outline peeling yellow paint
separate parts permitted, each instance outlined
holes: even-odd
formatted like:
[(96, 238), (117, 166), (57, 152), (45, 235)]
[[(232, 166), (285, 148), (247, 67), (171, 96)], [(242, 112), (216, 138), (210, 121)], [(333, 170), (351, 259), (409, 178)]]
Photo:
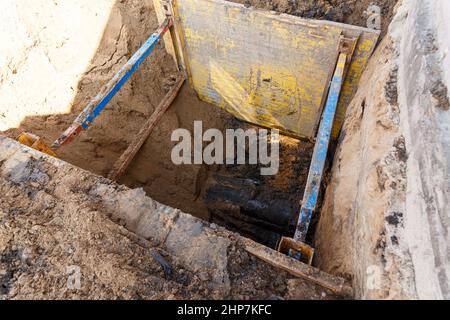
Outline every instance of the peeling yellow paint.
[(360, 37), (343, 89), (339, 103), (333, 135), (337, 137), (345, 115), (346, 107), (355, 93), (358, 81), (378, 38), (378, 33), (336, 23), (308, 20), (286, 15), (281, 16), (267, 12), (220, 0), (172, 0), (183, 39), (186, 64), (191, 84), (202, 99), (225, 109), (239, 118), (265, 127), (278, 128), (284, 133), (302, 138), (314, 138), (321, 115), (331, 77), (335, 67), (339, 51), (339, 45), (342, 34)]
[(204, 35), (205, 33), (202, 34), (199, 30), (194, 30), (190, 28), (185, 28), (184, 31), (186, 39), (186, 41), (190, 42), (191, 41), (196, 41), (200, 42), (201, 41), (205, 41), (206, 39)]

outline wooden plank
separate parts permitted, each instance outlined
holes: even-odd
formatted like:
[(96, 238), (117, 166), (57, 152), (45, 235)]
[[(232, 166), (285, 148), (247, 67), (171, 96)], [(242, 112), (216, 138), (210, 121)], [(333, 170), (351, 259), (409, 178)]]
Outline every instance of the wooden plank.
[(108, 178), (114, 181), (118, 181), (122, 176), (140, 149), (159, 121), (175, 99), (185, 80), (185, 75), (179, 75), (176, 80), (175, 84), (163, 99), (152, 115), (144, 125), (126, 150), (116, 162), (113, 167), (108, 176)]
[(353, 295), (353, 291), (343, 278), (337, 277), (324, 272), (281, 253), (248, 239), (242, 238), (244, 244), (245, 250), (251, 254), (275, 267), (286, 271), (292, 275), (306, 280), (328, 289), (337, 294), (346, 297), (350, 297)]

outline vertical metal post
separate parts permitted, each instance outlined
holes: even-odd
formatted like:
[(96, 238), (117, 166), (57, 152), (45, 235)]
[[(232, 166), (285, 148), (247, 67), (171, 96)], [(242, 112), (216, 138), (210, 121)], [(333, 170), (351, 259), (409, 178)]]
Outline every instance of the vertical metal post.
[(117, 73), (101, 90), (99, 94), (92, 100), (88, 104), (75, 120), (71, 126), (52, 144), (51, 148), (54, 152), (61, 147), (61, 146), (70, 142), (83, 130), (87, 129), (92, 122), (100, 113), (117, 93), (131, 76), (148, 56), (152, 53), (156, 45), (172, 25), (172, 20), (167, 18), (157, 31), (153, 33), (137, 52), (132, 57)]
[(303, 200), (296, 232), (294, 236), (294, 240), (304, 242), (308, 231), (312, 215), (316, 208), (326, 159), (327, 157), (329, 144), (337, 106), (343, 82), (343, 79), (347, 57), (347, 53), (340, 53), (334, 75), (332, 80), (326, 105), (324, 110), (317, 137)]

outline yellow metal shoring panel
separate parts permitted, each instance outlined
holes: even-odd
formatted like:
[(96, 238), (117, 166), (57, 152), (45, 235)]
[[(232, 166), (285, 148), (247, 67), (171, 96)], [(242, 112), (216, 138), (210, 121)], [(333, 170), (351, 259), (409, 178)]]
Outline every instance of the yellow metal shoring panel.
[[(221, 107), (243, 120), (266, 127), (277, 128), (283, 133), (301, 138), (314, 139), (331, 77), (337, 60), (341, 35), (360, 36), (360, 41), (349, 69), (342, 95), (337, 112), (335, 132), (339, 131), (346, 107), (353, 96), (361, 73), (377, 41), (378, 33), (364, 29), (331, 22), (310, 20), (282, 14), (278, 15), (266, 11), (246, 8), (242, 5), (220, 0), (172, 0), (175, 16), (175, 21), (180, 37), (184, 58), (184, 63), (191, 84), (201, 99)], [(174, 51), (170, 44), (166, 44), (169, 52)], [(161, 0), (154, 0), (158, 12), (157, 3)]]

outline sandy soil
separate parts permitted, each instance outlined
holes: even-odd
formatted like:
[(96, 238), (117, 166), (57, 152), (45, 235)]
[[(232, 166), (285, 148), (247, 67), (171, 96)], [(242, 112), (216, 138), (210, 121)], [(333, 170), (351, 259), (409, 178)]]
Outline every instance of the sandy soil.
[[(358, 295), (378, 299), (400, 299), (411, 296), (412, 289), (402, 284), (412, 279), (408, 249), (404, 242), (403, 226), (406, 213), (402, 203), (406, 196), (406, 178), (408, 154), (405, 144), (405, 139), (401, 132), (397, 79), (398, 68), (395, 64), (395, 53), (392, 38), (388, 35), (382, 42), (369, 64), (365, 74), (361, 80), (359, 89), (348, 110), (348, 115), (341, 137), (342, 141), (337, 150), (332, 171), (332, 175), (323, 204), (315, 241), (317, 251), (316, 262), (322, 269), (352, 279), (358, 283), (365, 283), (374, 269), (377, 278), (377, 284), (364, 290), (358, 287)], [(386, 277), (391, 281), (380, 280)], [(362, 260), (354, 257), (364, 257)]]
[[(219, 171), (237, 178), (245, 178), (252, 175), (258, 168), (235, 167), (228, 173), (227, 167), (193, 166), (174, 166), (170, 158), (171, 148), (170, 135), (173, 130), (180, 127), (192, 129), (194, 120), (202, 120), (207, 127), (220, 129), (246, 127), (250, 126), (236, 120), (230, 115), (220, 109), (200, 101), (192, 90), (186, 85), (171, 108), (164, 116), (160, 123), (130, 167), (122, 182), (131, 187), (142, 187), (157, 200), (209, 220), (209, 209), (203, 200), (212, 174)], [(62, 149), (59, 155), (64, 160), (97, 174), (106, 175), (115, 161), (126, 148), (143, 123), (152, 112), (168, 88), (174, 69), (173, 61), (160, 47), (125, 86), (90, 128), (74, 143)], [(32, 132), (51, 142), (65, 129), (100, 87), (130, 56), (156, 27), (157, 23), (151, 3), (143, 1), (121, 1), (114, 5), (97, 52), (90, 65), (81, 77), (70, 114), (25, 118), (19, 128), (12, 128), (5, 133), (13, 139), (22, 131)], [(269, 194), (268, 190), (272, 187), (272, 192), (287, 202), (293, 212), (297, 212), (311, 152), (311, 145), (286, 138), (282, 148), (281, 173), (273, 181), (269, 180), (263, 182), (260, 192), (266, 199)], [(44, 48), (52, 43), (40, 43)]]
[[(63, 281), (55, 272), (61, 273), (66, 263), (65, 253), (54, 248), (54, 243), (62, 243), (69, 250), (80, 251), (79, 261), (94, 275), (88, 292), (78, 292), (79, 297), (111, 298), (117, 297), (132, 298), (202, 298), (210, 294), (207, 284), (196, 275), (183, 270), (192, 281), (187, 284), (180, 280), (166, 281), (160, 266), (151, 255), (127, 238), (120, 236), (116, 225), (95, 212), (102, 212), (105, 208), (83, 208), (81, 199), (74, 198), (70, 203), (62, 194), (58, 197), (47, 196), (57, 189), (56, 180), (47, 186), (49, 192), (39, 194), (42, 200), (22, 194), (21, 187), (5, 181), (0, 182), (1, 193), (7, 195), (2, 201), (1, 212), (2, 221), (1, 290), (10, 297), (68, 297), (74, 296), (62, 289)], [(141, 187), (156, 200), (194, 215), (220, 224), (254, 238), (269, 226), (246, 222), (241, 205), (219, 209), (207, 202), (208, 192), (215, 184), (217, 175), (238, 179), (255, 177), (256, 167), (198, 166), (174, 166), (170, 160), (171, 147), (169, 138), (172, 130), (180, 127), (192, 130), (193, 120), (203, 120), (207, 126), (221, 129), (251, 126), (236, 120), (222, 110), (200, 101), (189, 87), (185, 86), (177, 99), (143, 147), (121, 182), (131, 187)], [(173, 62), (162, 47), (158, 47), (152, 56), (131, 79), (86, 133), (59, 154), (62, 159), (79, 167), (105, 176), (164, 95), (175, 72)], [(14, 139), (21, 131), (29, 131), (44, 137), (49, 143), (64, 130), (100, 88), (136, 50), (158, 25), (151, 1), (127, 0), (112, 2), (112, 9), (96, 54), (71, 90), (76, 92), (69, 113), (32, 116), (25, 118), (20, 125), (3, 132)], [(312, 149), (310, 144), (284, 138), (282, 144), (280, 174), (273, 178), (261, 179), (253, 197), (277, 208), (281, 204), (289, 212), (298, 212)], [(355, 1), (347, 0), (300, 1), (274, 0), (267, 1), (235, 0), (258, 7), (310, 18), (325, 19), (365, 26), (366, 18), (363, 13), (370, 3), (378, 4), (383, 9), (383, 33), (385, 33), (396, 1), (390, 0)], [(279, 296), (293, 296), (286, 275), (273, 279), (273, 275), (278, 273), (250, 256), (236, 255), (237, 264), (230, 266), (232, 289), (231, 297), (239, 298)], [(0, 85), (14, 82), (16, 74), (39, 78), (24, 67), (30, 61), (26, 51), (2, 71)], [(52, 49), (59, 45), (50, 39), (32, 34), (30, 48)], [(288, 234), (296, 217), (290, 215), (288, 223), (276, 232)], [(104, 272), (100, 272), (92, 267), (107, 260), (112, 261), (104, 266)], [(78, 180), (72, 187), (82, 191), (89, 186)], [(56, 51), (52, 66), (57, 70), (57, 62), (63, 59)], [(229, 217), (239, 217), (238, 221), (217, 214), (217, 210), (227, 213)], [(166, 258), (176, 266), (180, 264), (175, 256)], [(44, 280), (42, 269), (51, 276), (52, 281)], [(321, 293), (309, 292), (305, 297), (320, 297)], [(58, 102), (44, 99), (43, 105), (52, 105)], [(23, 252), (30, 252), (31, 261), (23, 257)], [(33, 105), (33, 95), (24, 97)], [(73, 230), (85, 230), (75, 237)], [(131, 269), (123, 270), (122, 265), (131, 265)], [(141, 271), (139, 265), (149, 265)], [(253, 278), (251, 273), (257, 273), (259, 278)], [(42, 229), (33, 233), (33, 227)], [(272, 238), (267, 244), (273, 246)]]
[[(141, 187), (156, 200), (208, 220), (213, 221), (261, 241), (268, 239), (265, 244), (274, 246), (278, 239), (276, 235), (263, 233), (268, 228), (275, 233), (289, 235), (297, 218), (313, 145), (287, 138), (282, 140), (280, 173), (273, 178), (262, 178), (254, 173), (259, 169), (251, 166), (175, 166), (170, 159), (171, 148), (170, 135), (173, 130), (180, 127), (192, 130), (194, 120), (202, 120), (205, 127), (222, 129), (250, 127), (218, 108), (201, 101), (186, 84), (179, 96), (141, 150), (121, 182), (131, 187)], [(97, 174), (106, 175), (144, 122), (153, 111), (166, 91), (175, 71), (173, 62), (162, 48), (158, 48), (113, 100), (91, 127), (73, 144), (61, 150), (60, 157), (66, 161)], [(14, 138), (22, 131), (30, 131), (51, 142), (64, 130), (100, 88), (131, 55), (157, 26), (157, 21), (150, 1), (129, 0), (115, 2), (96, 54), (79, 81), (71, 112), (63, 115), (54, 114), (42, 117), (27, 117), (19, 127), (6, 131), (7, 136)], [(276, 208), (280, 212), (288, 212), (286, 220), (281, 227), (260, 220), (254, 221), (245, 214), (245, 204), (221, 207), (216, 204), (227, 198), (207, 202), (208, 195), (214, 187), (216, 175), (237, 179), (256, 179), (258, 186), (251, 200), (258, 200), (266, 206)], [(326, 19), (361, 25), (365, 23), (363, 12), (368, 5), (369, 1), (321, 1), (304, 1), (294, 4), (289, 1), (278, 0), (274, 1), (237, 1), (263, 8), (313, 18)], [(378, 1), (384, 12), (384, 24), (390, 19), (394, 1)], [(53, 45), (45, 42), (40, 46)]]

